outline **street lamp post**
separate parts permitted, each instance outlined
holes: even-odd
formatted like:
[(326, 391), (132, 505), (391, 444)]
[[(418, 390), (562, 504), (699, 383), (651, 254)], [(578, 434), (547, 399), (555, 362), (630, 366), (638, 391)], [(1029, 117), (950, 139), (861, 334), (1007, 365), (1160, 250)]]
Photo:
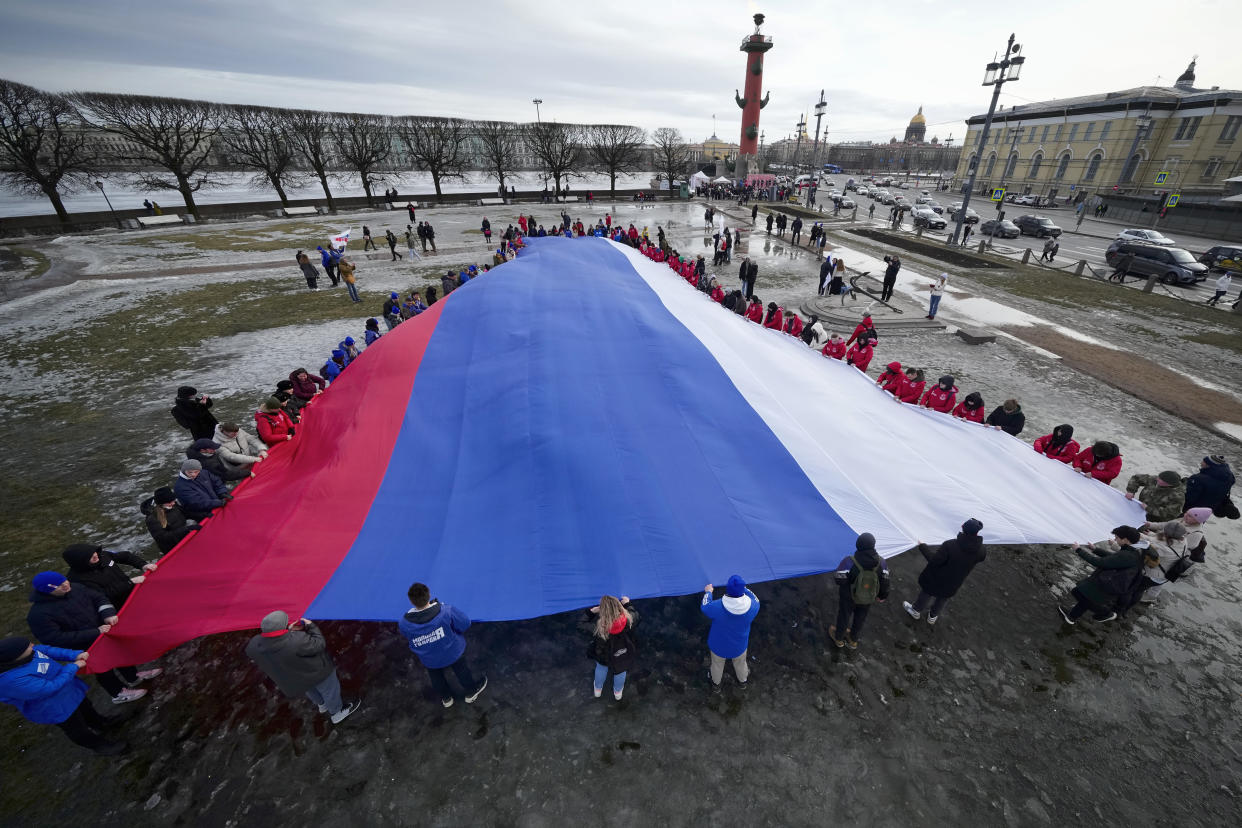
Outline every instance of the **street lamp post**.
[(797, 132), (797, 139), (794, 152), (794, 160), (793, 162), (795, 177), (800, 173), (800, 168), (799, 164), (800, 156), (800, 147), (806, 124), (804, 116), (800, 116), (800, 121), (796, 124)]
[[(821, 89), (821, 94), (819, 102), (815, 105), (814, 109), (817, 127), (814, 146), (812, 154), (812, 160), (815, 173), (819, 173), (822, 169), (819, 152), (820, 131), (821, 121), (826, 109), (825, 91)], [(826, 133), (825, 135), (825, 144), (826, 142)]]
[(119, 229), (124, 229), (121, 220), (117, 215), (105, 191), (103, 180), (96, 180), (95, 185), (104, 197), (107, 204)]
[(1004, 56), (1000, 61), (995, 59), (986, 66), (984, 79), (982, 85), (995, 87), (978, 144), (979, 150), (974, 163), (969, 170), (968, 182), (950, 243), (955, 245), (959, 243), (960, 236), (976, 181), (979, 163), (981, 161), (1002, 87), (1005, 82), (1018, 80), (1026, 58), (1020, 54), (1021, 46), (1014, 43), (1015, 35), (1011, 34), (1008, 40)]
[[(541, 123), (540, 107), (544, 100), (536, 98), (532, 100), (533, 104), (536, 106), (537, 114), (537, 123)], [(547, 176), (545, 171), (544, 173), (542, 162), (541, 164), (541, 175), (543, 182), (543, 186), (546, 196), (547, 184)]]

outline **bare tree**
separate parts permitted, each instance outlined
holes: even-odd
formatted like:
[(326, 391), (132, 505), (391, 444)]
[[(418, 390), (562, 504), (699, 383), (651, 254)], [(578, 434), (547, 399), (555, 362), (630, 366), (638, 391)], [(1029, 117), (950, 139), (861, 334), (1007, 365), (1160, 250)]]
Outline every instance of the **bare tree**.
[(496, 177), (503, 198), (506, 176), (516, 173), (516, 157), (521, 148), (522, 139), (517, 125), (511, 122), (493, 121), (485, 121), (475, 124), (481, 159), (490, 176)]
[(368, 205), (373, 205), (372, 184), (387, 181), (387, 176), (382, 172), (393, 155), (393, 131), (389, 116), (352, 113), (337, 114), (330, 129), (339, 157), (360, 175)]
[(90, 140), (77, 111), (65, 98), (21, 84), (0, 79), (0, 182), (10, 189), (32, 195), (46, 195), (60, 220), (64, 224), (70, 219), (61, 199), (62, 191), (66, 193), (88, 181), (97, 163), (96, 144)]
[(289, 204), (285, 188), (298, 182), (298, 175), (294, 167), (296, 151), (283, 129), (283, 112), (269, 108), (239, 105), (222, 106), (220, 140), (234, 161), (241, 166), (256, 171), (252, 183), (257, 187), (269, 185), (274, 188), (282, 204)]
[(604, 124), (587, 126), (584, 130), (586, 148), (593, 160), (607, 170), (610, 178), (610, 195), (615, 198), (615, 185), (618, 174), (636, 170), (641, 156), (640, 150), (647, 137), (645, 130), (634, 126)]
[(561, 181), (578, 174), (583, 157), (582, 126), (553, 122), (527, 124), (529, 147), (542, 163), (545, 173), (553, 177), (556, 195), (561, 192)]
[(651, 136), (655, 148), (654, 159), (656, 169), (669, 182), (670, 192), (674, 181), (678, 179), (685, 179), (692, 157), (688, 146), (679, 130), (672, 128), (663, 127), (655, 130)]
[(412, 116), (393, 119), (394, 129), (407, 145), (415, 168), (431, 173), (437, 198), (442, 195), (441, 184), (443, 179), (462, 178), (469, 158), (466, 123), (459, 119)]
[(329, 210), (335, 211), (336, 207), (329, 183), (336, 157), (330, 129), (333, 119), (332, 113), (316, 110), (276, 110), (282, 130), (300, 158), (321, 183)]
[[(189, 213), (199, 216), (193, 193), (218, 183), (209, 167), (215, 147), (214, 142), (218, 135), (220, 108), (215, 103), (185, 99), (86, 92), (73, 94), (71, 98), (99, 127), (120, 137), (123, 143), (118, 159), (143, 165), (149, 169), (138, 173), (140, 184), (146, 190), (174, 190), (180, 193)], [(150, 171), (150, 167), (164, 168), (170, 175)]]

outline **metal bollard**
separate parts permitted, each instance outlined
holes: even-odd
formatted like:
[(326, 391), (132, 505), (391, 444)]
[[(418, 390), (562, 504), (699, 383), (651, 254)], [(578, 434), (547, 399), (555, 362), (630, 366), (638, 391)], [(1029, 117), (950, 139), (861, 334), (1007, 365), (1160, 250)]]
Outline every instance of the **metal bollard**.
[(916, 237), (917, 237), (921, 238), (923, 235), (924, 227), (920, 226), (916, 228)]
[(1152, 293), (1156, 284), (1158, 279), (1157, 275), (1152, 274), (1148, 279), (1142, 290), (1143, 293)]
[(1075, 275), (1081, 277), (1083, 275), (1085, 268), (1087, 264), (1086, 260), (1080, 260), (1077, 265), (1075, 272)]
[(987, 245), (987, 240), (981, 240), (978, 244), (977, 252), (982, 254), (986, 251)]
[(1032, 249), (1028, 248), (1024, 250), (1021, 260), (1021, 264), (1028, 264), (1030, 257)]

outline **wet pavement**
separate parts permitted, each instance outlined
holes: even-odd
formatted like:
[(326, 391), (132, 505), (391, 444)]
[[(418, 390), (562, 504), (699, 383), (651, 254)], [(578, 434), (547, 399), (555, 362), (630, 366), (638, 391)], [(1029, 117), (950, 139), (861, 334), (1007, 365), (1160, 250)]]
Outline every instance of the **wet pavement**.
[[(751, 824), (1129, 824), (1229, 825), (1241, 820), (1242, 623), (1237, 608), (1242, 526), (1214, 519), (1208, 526), (1208, 562), (1121, 623), (1063, 628), (1053, 606), (1087, 569), (1064, 548), (995, 547), (933, 628), (899, 610), (916, 589), (917, 552), (893, 560), (893, 598), (873, 610), (859, 651), (838, 651), (827, 638), (837, 599), (823, 576), (755, 586), (763, 604), (751, 637), (752, 686), (743, 692), (727, 674), (722, 696), (711, 694), (698, 596), (641, 601), (640, 656), (621, 703), (592, 697), (585, 635), (574, 614), (471, 628), (469, 658), (490, 682), (477, 704), (441, 708), (392, 625), (326, 623), (347, 695), (363, 699), (361, 711), (335, 728), (307, 702), (280, 699), (241, 656), (245, 634), (190, 643), (160, 660), (167, 671), (122, 730), (136, 748), (118, 761), (84, 756), (55, 733), (0, 710), (0, 740), (6, 752), (0, 823), (45, 826), (86, 818), (99, 825), (311, 823), (317, 825), (558, 825), (587, 818), (610, 826), (642, 819), (682, 826), (725, 817)], [(441, 267), (484, 260), (478, 209), (431, 211), (442, 253), (414, 265), (363, 256), (359, 271), (368, 307), (348, 308), (340, 292), (306, 293), (294, 269), (233, 270), (235, 263), (276, 261), (315, 239), (290, 232), (288, 250), (200, 250), (181, 243), (126, 245), (133, 233), (65, 240), (58, 250), (99, 272), (123, 268), (142, 277), (80, 281), (0, 305), (1, 440), (11, 462), (38, 471), (5, 489), (5, 523), (18, 503), (40, 518), (5, 536), (0, 616), (8, 630), (21, 631), (28, 574), (53, 563), (70, 536), (149, 552), (135, 503), (168, 472), (184, 439), (166, 417), (171, 391), (188, 372), (224, 413), (240, 419), (292, 363), (312, 363), (376, 309), (387, 291), (434, 279)], [(1239, 454), (1236, 443), (1111, 388), (1013, 337), (974, 347), (944, 331), (882, 338), (875, 365), (897, 359), (981, 392), (989, 409), (1011, 395), (1021, 400), (1030, 441), (1060, 422), (1076, 423), (1081, 440), (1114, 439), (1126, 457), (1123, 473), (1192, 470), (1205, 453)], [(1097, 341), (1222, 381), (1242, 376), (1236, 352), (1178, 338), (1183, 328), (1120, 309), (1080, 308), (1009, 293), (996, 283), (955, 271), (943, 312), (950, 324), (1010, 323), (1024, 313)], [(814, 255), (745, 228), (743, 242), (760, 266), (758, 294), (786, 305), (813, 294), (818, 269)], [(645, 208), (620, 203), (613, 214), (624, 223), (664, 227), (675, 247), (711, 254), (699, 204)], [(231, 331), (202, 332), (187, 326), (235, 293), (234, 314), (269, 301), (284, 309)], [(928, 267), (912, 256), (898, 298), (918, 308)], [(838, 234), (840, 254), (861, 264), (882, 250)], [(874, 458), (892, 466), (899, 485), (902, 445)], [(1101, 312), (1134, 322), (1098, 333)], [(719, 272), (726, 287), (736, 284), (737, 259)], [(118, 359), (88, 350), (98, 341), (120, 350)], [(826, 569), (851, 550), (824, 549)], [(176, 267), (212, 267), (219, 271), (176, 275)], [(227, 226), (230, 234), (263, 227), (257, 222)], [(494, 227), (517, 217), (489, 212)]]

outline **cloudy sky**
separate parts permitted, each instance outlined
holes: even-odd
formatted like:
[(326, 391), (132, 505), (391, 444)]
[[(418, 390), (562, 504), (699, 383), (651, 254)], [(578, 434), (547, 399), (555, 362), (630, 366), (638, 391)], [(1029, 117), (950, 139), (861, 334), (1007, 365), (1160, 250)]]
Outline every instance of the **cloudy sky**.
[(676, 126), (694, 141), (711, 135), (715, 114), (719, 136), (736, 142), (740, 118), (732, 95), (744, 82), (744, 59), (738, 48), (756, 10), (768, 15), (763, 31), (776, 41), (765, 66), (765, 86), (772, 94), (761, 123), (770, 142), (793, 132), (795, 124), (826, 89), (828, 140), (884, 140), (900, 134), (918, 106), (923, 105), (931, 136), (962, 138), (964, 117), (986, 109), (990, 91), (980, 86), (983, 68), (1014, 30), (1028, 58), (1021, 81), (1006, 86), (1003, 105), (1174, 81), (1194, 55), (1199, 55), (1198, 85), (1242, 89), (1242, 54), (1233, 37), (1209, 36), (1212, 31), (1236, 31), (1242, 15), (1238, 0), (1185, 0), (1172, 15), (1167, 3), (1150, 0), (1043, 0), (1034, 7), (976, 0), (888, 0), (881, 2), (637, 0), (608, 4), (548, 0), (444, 2), (373, 0), (358, 4), (315, 0), (8, 0), (0, 36), (0, 76), (52, 90), (84, 89), (204, 98), (228, 102), (533, 121), (533, 97), (543, 99), (542, 117), (564, 121), (633, 123), (648, 128)]

